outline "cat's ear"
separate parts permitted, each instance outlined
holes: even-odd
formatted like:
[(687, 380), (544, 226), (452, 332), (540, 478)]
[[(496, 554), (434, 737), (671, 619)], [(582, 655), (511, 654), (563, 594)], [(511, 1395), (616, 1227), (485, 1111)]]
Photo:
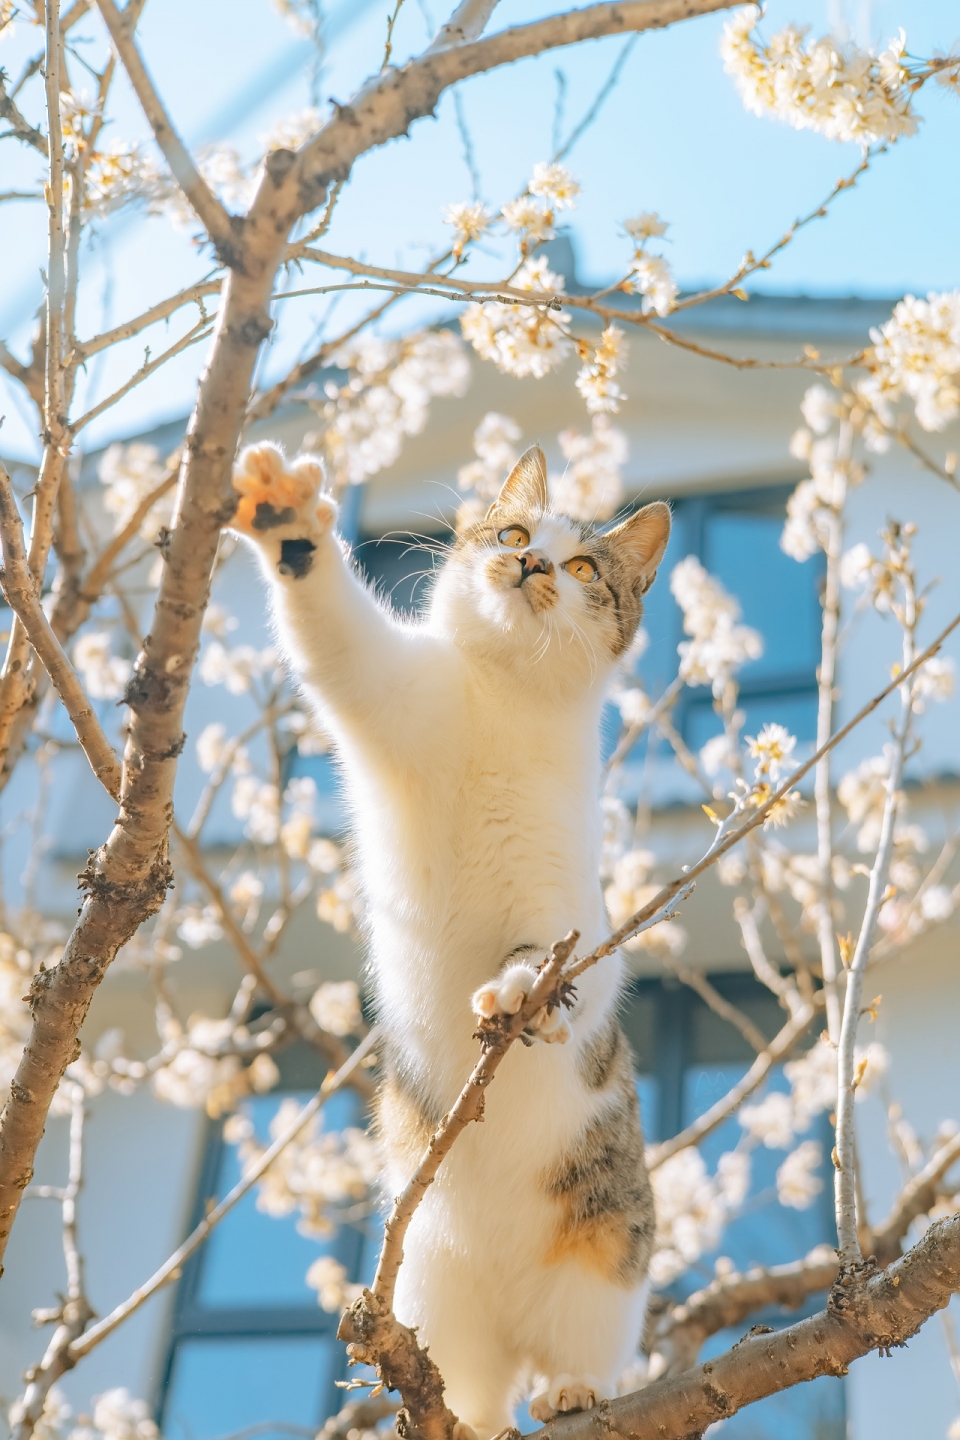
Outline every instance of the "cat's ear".
[(499, 511), (519, 509), (530, 512), (543, 513), (548, 505), (547, 470), (545, 456), (539, 446), (533, 446), (522, 455), (505, 481), (497, 498), (489, 509), (488, 517)]
[(669, 540), (671, 529), (671, 511), (665, 502), (654, 502), (644, 507), (607, 534), (604, 538), (615, 547), (632, 569), (639, 571), (641, 582), (641, 593), (645, 593), (652, 585)]

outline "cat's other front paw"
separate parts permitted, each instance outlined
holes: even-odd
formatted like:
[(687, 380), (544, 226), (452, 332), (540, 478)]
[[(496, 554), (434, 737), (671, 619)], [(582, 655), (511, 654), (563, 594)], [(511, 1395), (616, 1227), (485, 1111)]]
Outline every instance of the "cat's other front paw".
[(319, 493), (324, 479), (322, 467), (316, 459), (305, 455), (288, 462), (281, 449), (269, 442), (246, 448), (239, 457), (233, 472), (233, 487), (240, 497), (231, 527), (271, 554), (281, 575), (300, 578), (310, 570), (317, 543), (334, 528), (337, 516), (336, 502), (330, 496)]
[(546, 1423), (558, 1414), (593, 1408), (604, 1396), (600, 1381), (596, 1377), (587, 1375), (577, 1377), (567, 1374), (556, 1376), (545, 1391), (532, 1398), (528, 1408), (532, 1419), (540, 1423)]
[[(472, 1010), (479, 1018), (489, 1020), (499, 1015), (514, 1015), (520, 1010), (537, 978), (537, 970), (529, 964), (518, 963), (507, 967), (500, 975), (477, 990), (472, 997)], [(565, 1043), (571, 1035), (569, 1023), (560, 1007), (549, 1009), (544, 1005), (529, 1021), (527, 1028), (535, 1037), (547, 1043)]]

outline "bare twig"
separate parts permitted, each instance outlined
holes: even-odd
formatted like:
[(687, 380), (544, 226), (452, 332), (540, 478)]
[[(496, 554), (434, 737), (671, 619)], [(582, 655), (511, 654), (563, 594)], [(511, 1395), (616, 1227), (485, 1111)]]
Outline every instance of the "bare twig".
[(63, 1250), (67, 1273), (67, 1295), (56, 1311), (45, 1313), (44, 1318), (56, 1320), (56, 1328), (39, 1365), (31, 1369), (25, 1393), (12, 1412), (12, 1440), (29, 1440), (42, 1417), (46, 1400), (53, 1385), (75, 1363), (69, 1353), (70, 1345), (84, 1330), (93, 1314), (84, 1289), (82, 1260), (79, 1252), (77, 1234), (76, 1203), (83, 1180), (84, 1091), (80, 1083), (72, 1083), (69, 1141), (68, 1182), (61, 1192)]
[(210, 336), (212, 329), (209, 317), (204, 317), (193, 325), (179, 340), (155, 357), (145, 359), (143, 365), (119, 388), (70, 424), (70, 431), (74, 435), (107, 410), (111, 408), (130, 391), (153, 374), (166, 363), (186, 349)]
[(75, 1363), (115, 1330), (166, 1284), (179, 1277), (183, 1264), (201, 1245), (220, 1221), (264, 1175), (279, 1155), (320, 1111), (329, 1096), (347, 1084), (373, 1051), (380, 1038), (379, 1029), (373, 1028), (338, 1070), (327, 1077), (317, 1093), (299, 1112), (291, 1124), (271, 1145), (226, 1196), (204, 1218), (184, 1242), (153, 1275), (126, 1300), (102, 1320), (73, 1342), (69, 1351), (70, 1361)]
[(697, 1145), (729, 1117), (737, 1111), (745, 1099), (761, 1085), (776, 1064), (788, 1056), (814, 1019), (817, 1010), (811, 1005), (804, 1005), (787, 1022), (778, 1034), (761, 1052), (743, 1078), (720, 1100), (690, 1125), (669, 1140), (647, 1148), (647, 1168), (654, 1170), (685, 1148)]
[(3, 565), (0, 580), (5, 598), (21, 622), (63, 703), (94, 773), (114, 799), (119, 798), (121, 769), (117, 755), (104, 734), (98, 718), (71, 663), (60, 645), (42, 608), (34, 579), (29, 570), (22, 537), (22, 525), (10, 481), (5, 469), (0, 464), (0, 537), (3, 553)]
[[(220, 293), (223, 283), (221, 278), (200, 282), (183, 290), (146, 310), (139, 315), (88, 340), (76, 343), (75, 354), (78, 360), (85, 360), (111, 346), (135, 335), (152, 325), (174, 314), (179, 309), (194, 302), (202, 302), (204, 297)], [(208, 317), (204, 314), (200, 317), (205, 324)]]
[(717, 1278), (682, 1304), (669, 1306), (657, 1323), (651, 1349), (661, 1356), (665, 1364), (661, 1374), (671, 1376), (690, 1369), (695, 1364), (704, 1340), (721, 1330), (738, 1326), (759, 1310), (772, 1305), (787, 1309), (797, 1309), (813, 1294), (829, 1290), (837, 1278), (838, 1266), (836, 1255), (823, 1246), (805, 1259), (773, 1267), (752, 1269), (745, 1273), (734, 1272)]
[[(879, 841), (875, 860), (870, 873), (867, 901), (854, 954), (849, 966), (838, 1050), (838, 1094), (835, 1151), (835, 1197), (839, 1255), (842, 1271), (848, 1271), (862, 1262), (858, 1233), (854, 1112), (855, 1091), (860, 1077), (856, 1071), (855, 1046), (861, 1015), (862, 985), (881, 908), (884, 902), (893, 850), (896, 819), (900, 801), (900, 785), (912, 726), (915, 686), (905, 683), (901, 689), (901, 712), (894, 734)], [(908, 558), (898, 568), (904, 591), (903, 623), (903, 671), (906, 678), (915, 654), (914, 638), (919, 611)], [(893, 536), (888, 536), (888, 546), (895, 543)], [(901, 548), (899, 558), (905, 558)]]
[(716, 989), (703, 972), (687, 967), (678, 965), (668, 959), (665, 963), (681, 982), (693, 990), (713, 1012), (737, 1029), (754, 1051), (761, 1053), (767, 1050), (768, 1041), (748, 1015), (725, 999)]
[(192, 206), (215, 246), (223, 263), (229, 265), (237, 261), (238, 231), (234, 220), (208, 187), (178, 135), (147, 72), (135, 41), (127, 13), (118, 11), (112, 0), (97, 0), (97, 5), (156, 140), (177, 183)]
[(960, 1160), (960, 1131), (936, 1150), (925, 1165), (904, 1186), (885, 1220), (873, 1230), (871, 1239), (874, 1250), (882, 1262), (892, 1260), (899, 1253), (900, 1243), (907, 1234), (913, 1221), (920, 1216), (928, 1213), (937, 1202), (941, 1192), (941, 1183), (946, 1175)]

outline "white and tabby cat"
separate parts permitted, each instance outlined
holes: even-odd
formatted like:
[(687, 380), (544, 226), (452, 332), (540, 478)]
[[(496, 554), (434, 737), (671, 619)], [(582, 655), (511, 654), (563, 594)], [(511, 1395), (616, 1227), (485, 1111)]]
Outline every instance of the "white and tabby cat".
[[(671, 530), (668, 506), (652, 503), (606, 534), (550, 510), (542, 451), (532, 448), (521, 458), (487, 517), (460, 538), (439, 573), (422, 620), (397, 619), (366, 587), (334, 533), (335, 505), (319, 492), (321, 469), (307, 458), (288, 463), (276, 448), (262, 444), (241, 455), (233, 482), (241, 497), (233, 526), (255, 543), (270, 583), (281, 645), (338, 748), (368, 915), (370, 962), (378, 1012), (388, 1038), (378, 1124), (387, 1155), (386, 1194), (398, 1194), (476, 1060), (475, 1014), (517, 1010), (547, 946), (576, 926), (588, 950), (610, 933), (597, 872), (601, 842), (599, 724), (606, 680), (634, 634)], [(511, 1424), (513, 1403), (532, 1385), (531, 1414), (541, 1421), (615, 1393), (616, 1380), (635, 1355), (643, 1319), (654, 1219), (628, 1047), (616, 1016), (623, 969), (613, 956), (582, 975), (573, 1009), (536, 1027), (541, 1044), (511, 1050), (487, 1096), (485, 1120), (460, 1137), (410, 1225), (396, 1297), (397, 1317), (417, 1327), (445, 1379), (448, 1405), (481, 1438)]]

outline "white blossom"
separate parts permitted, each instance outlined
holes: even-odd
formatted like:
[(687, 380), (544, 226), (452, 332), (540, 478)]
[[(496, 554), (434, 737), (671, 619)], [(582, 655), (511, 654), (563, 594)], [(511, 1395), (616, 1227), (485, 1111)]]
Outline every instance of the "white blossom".
[(738, 11), (724, 27), (721, 51), (726, 71), (733, 76), (745, 106), (757, 115), (769, 114), (799, 129), (812, 129), (830, 139), (868, 146), (880, 141), (891, 142), (915, 132), (918, 122), (912, 108), (909, 75), (899, 62), (905, 44), (902, 31), (880, 58), (851, 44), (841, 45), (830, 35), (804, 44), (808, 30), (791, 24), (777, 32), (766, 46), (752, 38), (761, 14), (760, 6), (749, 5)]
[(221, 765), (229, 751), (229, 745), (226, 738), (226, 725), (222, 722), (211, 722), (203, 729), (196, 742), (196, 753), (199, 766), (206, 773), (211, 773)]
[(629, 218), (623, 222), (623, 228), (635, 241), (642, 245), (645, 240), (663, 236), (668, 228), (668, 222), (663, 221), (656, 212), (642, 212), (635, 217)]
[(807, 389), (801, 404), (801, 412), (807, 425), (814, 434), (821, 436), (826, 434), (831, 427), (838, 413), (836, 402), (824, 385), (817, 384)]
[(239, 695), (249, 690), (252, 681), (273, 672), (277, 665), (277, 651), (271, 646), (259, 651), (246, 644), (227, 649), (218, 639), (213, 639), (206, 646), (199, 667), (199, 674), (204, 683), (210, 686), (223, 684), (231, 695)]
[(589, 435), (573, 429), (565, 430), (558, 437), (561, 450), (568, 463), (561, 477), (551, 477), (552, 502), (557, 509), (572, 518), (592, 522), (608, 519), (614, 514), (623, 497), (624, 489), (620, 471), (627, 458), (627, 443), (625, 434), (611, 423), (605, 414), (595, 414)]
[(344, 870), (334, 877), (332, 884), (318, 893), (317, 902), (317, 913), (319, 918), (330, 925), (339, 933), (348, 933), (352, 930), (362, 911), (356, 880), (352, 872)]
[(521, 437), (521, 428), (513, 418), (494, 412), (488, 412), (474, 431), (474, 448), (477, 459), (460, 468), (457, 479), (459, 488), (465, 491), (473, 489), (480, 501), (489, 504), (495, 500), (505, 480), (519, 458), (516, 446)]
[(92, 1420), (84, 1423), (87, 1417), (80, 1417), (80, 1425), (69, 1433), (68, 1440), (155, 1440), (159, 1435), (158, 1427), (151, 1417), (147, 1403), (143, 1400), (133, 1398), (127, 1389), (120, 1387), (94, 1397), (94, 1410)]
[(115, 700), (122, 696), (126, 684), (132, 672), (132, 662), (112, 653), (110, 634), (102, 631), (87, 631), (75, 643), (73, 653), (74, 665), (82, 677), (86, 690), (92, 699)]
[(585, 360), (576, 380), (577, 389), (585, 400), (588, 412), (592, 414), (615, 413), (625, 396), (614, 378), (618, 373), (626, 357), (627, 348), (624, 332), (618, 327), (610, 323), (602, 333), (601, 344), (593, 350), (592, 357)]
[(792, 1140), (794, 1129), (794, 1108), (791, 1096), (781, 1092), (772, 1092), (756, 1105), (742, 1107), (739, 1113), (740, 1124), (755, 1139), (772, 1149), (786, 1149)]
[[(614, 865), (612, 883), (603, 891), (612, 926), (617, 930), (658, 893), (660, 886), (647, 880), (656, 858), (650, 851), (632, 850), (623, 855)], [(655, 955), (677, 957), (685, 948), (689, 937), (685, 928), (676, 921), (664, 920), (625, 941), (624, 948), (633, 951), (645, 950)]]
[(326, 429), (307, 440), (321, 451), (332, 479), (338, 484), (359, 484), (396, 461), (406, 437), (423, 432), (432, 398), (463, 395), (470, 382), (470, 367), (461, 339), (450, 330), (416, 332), (400, 340), (387, 340), (366, 333), (348, 344), (333, 357), (334, 364), (351, 373), (344, 386), (328, 382), (321, 412)]
[[(40, 1419), (33, 1429), (32, 1433), (36, 1440), (61, 1440), (63, 1428), (72, 1415), (72, 1410), (64, 1394), (57, 1385), (52, 1385), (44, 1397)], [(11, 1431), (24, 1419), (25, 1409), (22, 1397), (10, 1406), (7, 1416)]]
[(442, 215), (445, 222), (453, 227), (454, 231), (453, 255), (459, 259), (468, 243), (480, 238), (490, 226), (491, 217), (482, 201), (451, 204), (443, 208)]
[(955, 673), (955, 664), (952, 658), (935, 656), (926, 661), (916, 674), (914, 680), (914, 694), (920, 698), (920, 704), (914, 701), (914, 709), (922, 712), (924, 700), (929, 699), (940, 703), (950, 698), (954, 692)]
[(822, 1190), (823, 1182), (816, 1172), (822, 1162), (822, 1147), (818, 1141), (806, 1140), (790, 1153), (777, 1170), (776, 1179), (777, 1193), (780, 1204), (798, 1210), (808, 1208)]
[(866, 583), (870, 576), (874, 561), (868, 546), (864, 542), (860, 542), (842, 555), (840, 566), (840, 574), (841, 584), (846, 588), (852, 590), (859, 588)]
[(783, 725), (768, 723), (761, 730), (757, 737), (745, 737), (751, 756), (757, 759), (756, 772), (757, 777), (766, 776), (775, 786), (779, 783), (784, 764), (788, 762), (796, 745), (796, 739)]
[(318, 1257), (308, 1268), (305, 1279), (308, 1286), (317, 1291), (318, 1305), (328, 1313), (337, 1313), (353, 1302), (362, 1291), (363, 1286), (347, 1283), (348, 1272), (345, 1267), (330, 1255)]
[(889, 405), (904, 394), (913, 401), (918, 422), (927, 431), (942, 431), (960, 412), (960, 289), (948, 292), (929, 292), (925, 300), (908, 295), (895, 306), (891, 319), (878, 329), (870, 330), (874, 344), (870, 375), (858, 385), (858, 393), (876, 408), (882, 419), (889, 419)]
[(668, 261), (661, 256), (640, 252), (631, 263), (631, 284), (643, 297), (641, 308), (644, 315), (653, 312), (662, 317), (668, 315), (675, 305), (678, 288)]
[(363, 1024), (358, 987), (354, 981), (326, 982), (320, 985), (314, 993), (309, 1003), (310, 1012), (317, 1024), (328, 1033), (341, 1037), (359, 1034)]
[(945, 885), (932, 885), (926, 889), (920, 899), (920, 908), (923, 919), (931, 923), (942, 922), (950, 918), (955, 908), (955, 903), (951, 892)]
[(674, 567), (670, 580), (671, 591), (683, 612), (685, 633), (693, 638), (679, 643), (678, 650), (681, 658), (680, 673), (690, 686), (711, 684), (717, 695), (734, 671), (749, 660), (758, 658), (763, 652), (762, 638), (754, 629), (738, 623), (741, 613), (739, 604), (704, 568), (694, 556), (688, 556)]
[[(281, 1153), (258, 1183), (257, 1208), (275, 1218), (299, 1212), (297, 1229), (305, 1235), (323, 1237), (334, 1232), (338, 1207), (364, 1200), (379, 1178), (383, 1161), (376, 1140), (365, 1130), (349, 1127), (339, 1132), (323, 1132), (320, 1127), (320, 1117), (315, 1117)], [(257, 1162), (266, 1148), (251, 1134), (252, 1126), (234, 1126), (226, 1138), (238, 1145), (239, 1158), (246, 1171)], [(289, 1129), (300, 1108), (293, 1098), (282, 1100), (269, 1127), (272, 1140)]]
[(177, 931), (180, 939), (192, 949), (199, 949), (222, 938), (223, 932), (219, 908), (214, 905), (191, 905), (183, 908)]
[(857, 836), (857, 848), (862, 853), (868, 853), (875, 849), (879, 839), (881, 821), (887, 797), (887, 782), (890, 771), (891, 747), (886, 746), (882, 755), (868, 758), (842, 777), (837, 786), (837, 796), (847, 812), (851, 823), (860, 827)]
[(232, 811), (236, 817), (245, 821), (245, 832), (255, 843), (266, 846), (275, 844), (280, 832), (280, 797), (277, 787), (269, 782), (260, 781), (255, 775), (241, 775), (235, 780), (232, 797)]
[(322, 111), (312, 106), (303, 108), (277, 121), (270, 130), (259, 137), (261, 147), (264, 153), (278, 149), (297, 150), (323, 127), (325, 118)]
[[(561, 310), (525, 304), (508, 305), (493, 302), (485, 304), (470, 304), (461, 317), (461, 332), (482, 358), (492, 360), (502, 372), (520, 377), (530, 375), (541, 378), (565, 360), (572, 351), (573, 343), (568, 334), (569, 315)], [(550, 271), (545, 258), (539, 255), (526, 260), (513, 279), (511, 288), (551, 297), (564, 291), (563, 278)]]
[(532, 194), (553, 202), (558, 209), (567, 208), (575, 208), (576, 198), (581, 189), (580, 185), (563, 166), (555, 162), (537, 162), (534, 166), (532, 177), (528, 187)]
[(666, 1286), (705, 1252), (715, 1247), (731, 1211), (739, 1207), (749, 1187), (749, 1157), (741, 1152), (728, 1152), (720, 1157), (716, 1177), (709, 1176), (702, 1155), (694, 1147), (687, 1147), (668, 1159), (652, 1173), (657, 1224), (655, 1252), (650, 1265), (650, 1276), (654, 1286)]
[(320, 873), (331, 874), (337, 871), (341, 867), (342, 854), (340, 847), (328, 839), (321, 838), (313, 841), (307, 856), (308, 863), (312, 869)]
[(239, 622), (236, 617), (231, 615), (222, 605), (212, 601), (206, 606), (201, 626), (203, 632), (214, 636), (221, 641), (225, 640), (228, 633), (238, 628)]
[(520, 233), (522, 245), (528, 247), (533, 244), (538, 244), (550, 239), (556, 234), (553, 226), (554, 216), (553, 209), (538, 203), (532, 196), (524, 196), (505, 204), (501, 211), (501, 217), (510, 229)]

